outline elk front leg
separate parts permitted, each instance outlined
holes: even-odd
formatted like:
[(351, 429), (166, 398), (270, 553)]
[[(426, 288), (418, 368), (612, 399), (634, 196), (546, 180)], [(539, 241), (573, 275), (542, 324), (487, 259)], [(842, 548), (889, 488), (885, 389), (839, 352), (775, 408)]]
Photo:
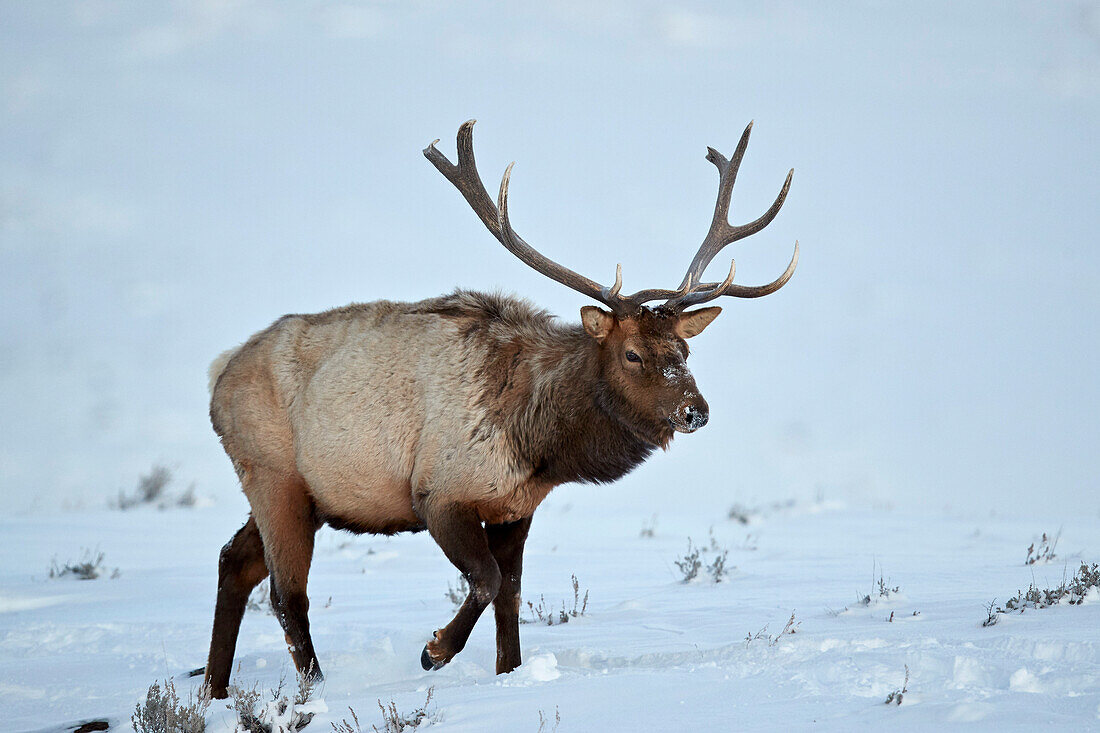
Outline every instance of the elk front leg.
[(494, 601), (497, 647), (496, 674), (509, 673), (521, 664), (519, 629), (519, 613), (521, 598), (522, 559), (525, 541), (531, 524), (531, 518), (526, 518), (515, 522), (485, 526), (490, 549), (496, 561), (501, 575), (500, 589)]
[(486, 532), (475, 512), (467, 507), (449, 505), (429, 510), (426, 519), (428, 531), (447, 557), (465, 577), (470, 587), (468, 596), (451, 622), (443, 628), (436, 631), (423, 650), (421, 662), (425, 670), (438, 669), (450, 661), (464, 646), (477, 620), (485, 609), (496, 597), (501, 585), (501, 573), (490, 550)]

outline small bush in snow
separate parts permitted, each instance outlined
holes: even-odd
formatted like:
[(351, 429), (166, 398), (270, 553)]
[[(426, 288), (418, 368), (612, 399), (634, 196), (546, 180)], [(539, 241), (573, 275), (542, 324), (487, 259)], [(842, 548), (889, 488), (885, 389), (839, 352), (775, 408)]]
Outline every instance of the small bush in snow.
[[(796, 504), (794, 498), (789, 500), (758, 506), (749, 506), (741, 504), (735, 504), (730, 507), (728, 514), (729, 519), (745, 525), (756, 522), (772, 514), (788, 511), (794, 508)], [(819, 497), (818, 504), (821, 501)]]
[(709, 547), (696, 547), (689, 536), (686, 553), (673, 561), (680, 572), (682, 583), (689, 583), (696, 579), (704, 569), (714, 583), (722, 582), (728, 575), (730, 569), (727, 565), (728, 550), (720, 546), (714, 536), (712, 530), (709, 536)]
[(716, 584), (720, 582), (728, 575), (728, 570), (726, 567), (726, 562), (728, 554), (728, 550), (723, 550), (720, 554), (716, 555), (713, 561), (707, 565), (706, 570)]
[(586, 589), (582, 599), (579, 590), (579, 582), (575, 574), (570, 577), (574, 594), (574, 603), (571, 609), (567, 608), (564, 600), (561, 605), (561, 609), (555, 613), (550, 605), (546, 603), (543, 595), (537, 605), (528, 600), (527, 605), (531, 615), (530, 619), (520, 616), (520, 623), (544, 623), (548, 625), (567, 623), (570, 619), (585, 615), (590, 592)]
[(1025, 565), (1033, 565), (1039, 563), (1045, 564), (1053, 561), (1056, 557), (1055, 550), (1060, 538), (1061, 531), (1056, 535), (1050, 538), (1044, 531), (1037, 546), (1034, 542), (1028, 547)]
[(796, 621), (795, 613), (793, 610), (791, 615), (780, 634), (770, 638), (769, 642), (771, 646), (776, 646), (784, 635), (795, 635), (802, 622)]
[(987, 617), (982, 624), (983, 627), (989, 627), (997, 624), (999, 617), (996, 607), (996, 598), (986, 606), (987, 613)]
[(793, 611), (781, 632), (777, 635), (770, 635), (768, 632), (768, 625), (766, 625), (756, 632), (749, 632), (745, 638), (745, 645), (747, 647), (756, 641), (766, 641), (769, 646), (777, 646), (783, 636), (796, 634), (802, 622), (796, 620), (795, 612)]
[(556, 705), (552, 728), (547, 729), (547, 726), (551, 723), (549, 716), (540, 709), (538, 712), (539, 718), (539, 727), (536, 733), (556, 733), (560, 723), (560, 713)]
[(702, 566), (702, 562), (700, 558), (701, 549), (694, 547), (692, 541), (689, 537), (687, 552), (682, 556), (674, 560), (675, 565), (679, 568), (682, 576), (682, 582), (686, 583), (690, 582), (696, 578)]
[[(414, 730), (422, 725), (429, 725), (437, 720), (439, 716), (437, 712), (433, 713), (429, 709), (435, 687), (429, 687), (425, 703), (409, 713), (402, 713), (398, 711), (396, 704), (392, 700), (386, 706), (378, 699), (378, 705), (383, 715), (383, 725), (381, 729), (376, 726), (372, 725), (371, 730), (375, 733), (401, 733), (408, 730)], [(334, 733), (364, 733), (355, 711), (349, 707), (349, 711), (352, 716), (352, 723), (345, 719), (337, 723), (331, 723)]]
[(175, 505), (182, 508), (191, 508), (197, 505), (198, 501), (198, 498), (195, 492), (195, 486), (192, 482), (184, 492), (176, 497), (175, 501)]
[(746, 646), (747, 647), (756, 641), (769, 638), (767, 633), (768, 631), (768, 625), (766, 625), (758, 631), (754, 633), (750, 631), (746, 636), (744, 641)]
[(256, 710), (261, 703), (263, 697), (258, 685), (247, 689), (232, 684), (228, 690), (233, 709), (237, 718), (237, 730), (264, 732), (259, 723)]
[[(108, 573), (108, 569), (102, 564), (105, 557), (103, 552), (84, 549), (82, 553), (82, 559), (76, 562), (70, 561), (59, 565), (55, 557), (51, 562), (49, 573), (49, 578), (73, 578), (81, 580), (90, 580), (99, 578)], [(110, 571), (110, 577), (115, 578), (119, 576), (119, 570), (116, 568)]]
[(858, 605), (868, 606), (875, 602), (888, 600), (894, 595), (900, 593), (900, 586), (891, 586), (885, 581), (880, 569), (878, 580), (873, 582), (871, 592), (861, 597), (857, 601)]
[(728, 517), (730, 520), (738, 522), (744, 525), (748, 525), (756, 517), (756, 510), (750, 508), (740, 504), (735, 504), (729, 508)]
[[(579, 581), (574, 573), (571, 577), (571, 583), (574, 593), (574, 603), (569, 615), (575, 618), (582, 615), (585, 615), (589, 596), (589, 592), (587, 588), (581, 601), (579, 591)], [(562, 621), (565, 622), (565, 614), (562, 614)], [(580, 602), (580, 609), (578, 612), (578, 602)]]
[(909, 669), (907, 665), (905, 665), (905, 672), (903, 684), (901, 688), (890, 692), (884, 703), (888, 705), (892, 704), (901, 705), (903, 700), (903, 696), (908, 692), (907, 687), (909, 679)]
[(1063, 580), (1059, 587), (1047, 589), (1038, 589), (1032, 582), (1027, 591), (1019, 591), (1016, 597), (1011, 598), (1001, 607), (993, 608), (994, 604), (990, 604), (983, 626), (991, 626), (996, 624), (994, 614), (1005, 614), (1012, 611), (1023, 612), (1028, 609), (1041, 609), (1063, 603), (1070, 605), (1079, 605), (1091, 594), (1100, 591), (1100, 565), (1082, 563), (1072, 578)]
[(186, 704), (181, 702), (171, 679), (169, 677), (162, 688), (159, 682), (154, 682), (148, 689), (145, 702), (137, 704), (131, 719), (133, 730), (137, 733), (206, 733), (205, 714), (212, 701), (203, 689), (196, 698), (190, 693)]
[(362, 727), (357, 715), (353, 708), (349, 706), (348, 708), (353, 720), (349, 721), (345, 718), (338, 722), (331, 722), (330, 724), (334, 733), (362, 733)]
[(445, 595), (451, 602), (456, 610), (462, 606), (469, 594), (470, 588), (467, 580), (464, 575), (459, 574), (458, 579), (454, 587), (448, 582), (448, 589)]
[(175, 506), (187, 508), (195, 506), (198, 502), (193, 483), (185, 492), (175, 496), (170, 495), (165, 491), (173, 478), (171, 470), (162, 465), (155, 464), (148, 473), (139, 477), (138, 484), (134, 492), (129, 494), (120, 491), (117, 499), (113, 504), (117, 509), (125, 510), (144, 505), (157, 505), (161, 510)]
[(332, 728), (335, 733), (364, 733), (357, 715), (353, 708), (349, 707), (349, 711), (353, 720), (349, 722), (346, 718), (337, 723), (335, 722), (331, 723)]
[(165, 489), (172, 479), (172, 473), (167, 467), (160, 465), (154, 465), (148, 473), (139, 477), (138, 484), (134, 493), (127, 495), (120, 491), (117, 503), (118, 508), (125, 510), (140, 505), (153, 503), (162, 497)]
[(236, 733), (296, 733), (306, 727), (313, 718), (314, 712), (307, 709), (313, 693), (314, 679), (312, 674), (308, 673), (298, 676), (297, 690), (291, 698), (283, 693), (285, 679), (280, 680), (278, 688), (271, 691), (270, 700), (264, 701), (262, 692), (258, 686), (247, 689), (231, 685), (228, 690), (237, 719)]

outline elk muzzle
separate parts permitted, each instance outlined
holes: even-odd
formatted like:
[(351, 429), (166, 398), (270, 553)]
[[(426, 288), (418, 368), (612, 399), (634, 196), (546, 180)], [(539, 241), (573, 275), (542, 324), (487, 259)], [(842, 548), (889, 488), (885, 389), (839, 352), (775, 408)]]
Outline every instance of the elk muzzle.
[(709, 407), (706, 401), (701, 397), (696, 397), (687, 401), (680, 406), (669, 420), (674, 430), (684, 433), (691, 433), (706, 425), (709, 419)]

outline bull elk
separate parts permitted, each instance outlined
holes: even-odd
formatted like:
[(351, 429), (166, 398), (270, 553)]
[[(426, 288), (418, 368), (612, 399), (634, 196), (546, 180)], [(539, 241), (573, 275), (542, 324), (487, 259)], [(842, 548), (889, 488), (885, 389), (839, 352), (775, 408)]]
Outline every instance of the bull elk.
[(220, 552), (216, 608), (205, 680), (214, 697), (225, 697), (240, 623), (250, 591), (270, 573), (271, 601), (299, 672), (321, 676), (309, 630), (307, 581), (316, 530), (324, 524), (358, 533), (428, 532), (469, 583), (469, 594), (451, 622), (434, 633), (420, 655), (424, 669), (439, 669), (462, 650), (478, 617), (492, 602), (496, 620), (496, 673), (508, 673), (521, 664), (518, 619), (523, 548), (535, 509), (553, 488), (566, 482), (612, 482), (629, 472), (658, 448), (667, 448), (675, 432), (690, 433), (707, 424), (709, 409), (687, 367), (688, 339), (700, 333), (722, 311), (718, 306), (686, 310), (724, 296), (755, 298), (775, 292), (792, 278), (798, 259), (798, 243), (785, 273), (767, 286), (734, 285), (734, 265), (721, 282), (702, 282), (704, 270), (726, 245), (760, 231), (776, 217), (789, 190), (793, 168), (773, 204), (759, 219), (737, 227), (727, 222), (730, 197), (753, 125), (747, 126), (731, 160), (710, 148), (706, 157), (719, 171), (718, 195), (710, 228), (678, 287), (621, 294), (621, 264), (611, 286), (601, 285), (543, 256), (514, 232), (508, 216), (509, 165), (495, 203), (481, 181), (473, 156), (472, 120), (459, 127), (456, 166), (431, 143), (423, 154), (460, 192), (489, 231), (510, 252), (538, 272), (606, 306), (582, 306), (580, 325), (565, 325), (523, 299), (461, 290), (418, 302), (375, 301), (308, 315), (287, 315), (211, 364), (211, 422), (234, 466), (251, 507), (249, 519)]

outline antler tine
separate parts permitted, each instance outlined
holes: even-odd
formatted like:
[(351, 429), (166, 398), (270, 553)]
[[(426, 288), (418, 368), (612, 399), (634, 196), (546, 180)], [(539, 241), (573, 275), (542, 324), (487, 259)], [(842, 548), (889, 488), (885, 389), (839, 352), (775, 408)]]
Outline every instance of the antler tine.
[(726, 281), (713, 287), (700, 282), (704, 271), (716, 255), (728, 244), (751, 235), (763, 229), (775, 218), (785, 201), (793, 176), (793, 167), (788, 173), (779, 194), (765, 213), (752, 222), (737, 226), (731, 225), (728, 220), (729, 206), (738, 171), (747, 147), (753, 125), (750, 121), (743, 133), (732, 158), (728, 160), (714, 148), (708, 148), (707, 160), (714, 164), (720, 176), (718, 193), (710, 229), (690, 264), (681, 284), (681, 292), (671, 297), (665, 306), (680, 309), (724, 295), (739, 297), (760, 297), (775, 291), (789, 280), (797, 263), (798, 254), (797, 243), (791, 263), (782, 276), (772, 283), (763, 286), (749, 287), (732, 284), (732, 277), (727, 277)]
[(728, 242), (720, 242), (722, 233), (732, 228), (728, 222), (728, 211), (737, 174), (748, 144), (753, 125), (751, 120), (742, 135), (732, 158), (727, 160), (724, 155), (708, 145), (706, 159), (717, 167), (720, 176), (717, 197), (711, 225), (707, 235), (690, 264), (681, 284), (691, 288), (697, 286), (704, 270), (713, 258)]
[(622, 267), (621, 263), (617, 263), (616, 268), (616, 273), (614, 285), (610, 289), (604, 288), (604, 295), (609, 298), (613, 298), (617, 297), (621, 289), (622, 283)]
[(435, 146), (436, 140), (423, 151), (425, 156), (460, 192), (488, 230), (511, 252), (533, 269), (581, 293), (605, 304), (619, 315), (634, 307), (619, 295), (621, 284), (621, 264), (617, 269), (615, 284), (609, 289), (549, 259), (527, 244), (511, 227), (507, 211), (508, 190), (513, 163), (509, 165), (502, 180), (497, 205), (492, 201), (477, 171), (472, 138), (472, 130), (476, 120), (471, 119), (460, 126), (457, 136), (457, 165), (453, 164)]
[(666, 306), (679, 310), (713, 300), (721, 296), (729, 296), (741, 298), (756, 298), (768, 295), (783, 287), (792, 277), (796, 269), (799, 257), (799, 245), (796, 240), (793, 256), (786, 269), (780, 277), (768, 284), (759, 286), (742, 286), (732, 284), (735, 263), (731, 262), (731, 272), (724, 282), (711, 289), (704, 284), (685, 296), (668, 302)]
[(716, 223), (728, 223), (728, 213), (732, 192), (741, 163), (747, 148), (753, 125), (753, 121), (749, 122), (739, 141), (732, 158), (728, 160), (718, 151), (708, 146), (707, 160), (713, 163), (718, 169), (720, 177), (720, 184), (714, 213), (712, 219), (712, 226)]
[(793, 175), (793, 167), (789, 172), (776, 199), (765, 213), (754, 221), (744, 225), (734, 226), (727, 221), (732, 192), (740, 165), (747, 148), (753, 125), (750, 121), (742, 135), (732, 159), (727, 161), (724, 156), (713, 148), (708, 148), (707, 160), (713, 163), (719, 171), (720, 179), (717, 199), (710, 229), (685, 274), (684, 282), (697, 285), (703, 273), (711, 261), (726, 245), (760, 231), (775, 218), (783, 204), (788, 193)]
[(496, 238), (500, 239), (497, 210), (491, 197), (487, 192), (477, 171), (472, 144), (472, 129), (477, 120), (471, 119), (461, 125), (457, 134), (458, 166), (452, 164), (447, 157), (434, 147), (438, 139), (429, 145), (423, 152), (426, 158), (455, 186), (484, 224)]
[(609, 289), (567, 268), (544, 256), (525, 242), (511, 227), (508, 211), (508, 194), (513, 163), (509, 164), (502, 178), (498, 199), (498, 220), (501, 243), (526, 264), (542, 274), (566, 286), (603, 303), (619, 314), (625, 313), (631, 305), (618, 295), (622, 283), (620, 264), (617, 267), (615, 284)]

